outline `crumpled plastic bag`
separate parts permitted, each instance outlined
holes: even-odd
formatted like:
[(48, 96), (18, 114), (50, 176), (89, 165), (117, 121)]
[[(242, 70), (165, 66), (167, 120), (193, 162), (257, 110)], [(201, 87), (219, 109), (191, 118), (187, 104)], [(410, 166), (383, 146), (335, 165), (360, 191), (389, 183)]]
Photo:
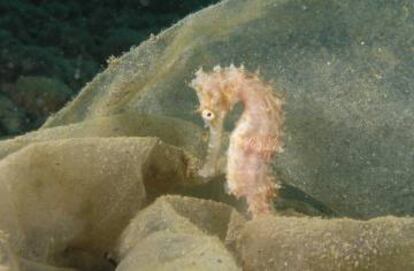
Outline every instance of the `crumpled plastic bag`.
[(140, 270), (154, 271), (159, 270), (212, 270), (240, 270), (234, 258), (226, 248), (224, 244), (229, 228), (236, 221), (241, 224), (244, 220), (232, 207), (212, 201), (178, 196), (164, 196), (157, 199), (152, 205), (138, 213), (128, 226), (120, 239), (119, 251), (118, 255), (120, 262), (116, 270), (122, 271), (135, 270), (139, 266)]
[(309, 270), (313, 271), (326, 270), (373, 270), (378, 271), (401, 270), (414, 270), (414, 218), (382, 217), (364, 221), (343, 218), (337, 219), (328, 219), (303, 217), (299, 218), (267, 216), (246, 223), (245, 227), (240, 231), (236, 243), (239, 256), (243, 262), (243, 270), (250, 271), (266, 270), (283, 271)]
[(191, 180), (191, 159), (182, 150), (162, 142), (156, 138), (116, 137), (118, 138), (82, 138), (51, 141), (32, 144), (8, 156), (0, 162), (0, 229), (7, 233), (12, 251), (18, 255), (27, 259), (45, 263), (58, 263), (63, 261), (62, 257), (72, 252), (80, 254), (87, 253), (100, 258), (114, 250), (115, 241), (128, 222), (143, 205), (156, 196), (173, 190)]

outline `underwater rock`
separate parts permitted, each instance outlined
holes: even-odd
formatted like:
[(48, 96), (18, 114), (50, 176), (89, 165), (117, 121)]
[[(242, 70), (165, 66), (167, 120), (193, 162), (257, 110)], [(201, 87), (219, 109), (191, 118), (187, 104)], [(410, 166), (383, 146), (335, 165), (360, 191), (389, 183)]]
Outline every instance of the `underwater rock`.
[(366, 221), (360, 221), (349, 219), (294, 218), (266, 216), (247, 223), (239, 236), (237, 243), (237, 248), (243, 263), (243, 270), (280, 270), (289, 271), (306, 270), (310, 271), (329, 270), (374, 270), (378, 271), (399, 270), (414, 270), (414, 218), (385, 217), (377, 218)]
[(19, 256), (42, 263), (65, 262), (66, 266), (77, 262), (75, 256), (72, 263), (67, 263), (63, 256), (71, 253), (80, 255), (84, 252), (103, 259), (105, 253), (109, 253), (113, 250), (116, 239), (128, 222), (141, 207), (159, 194), (166, 193), (187, 182), (191, 176), (191, 159), (182, 151), (155, 138), (117, 137), (119, 138), (89, 138), (58, 140), (32, 144), (0, 160), (0, 229), (8, 235), (11, 248)]
[(41, 121), (37, 125), (41, 124), (50, 114), (55, 112), (61, 108), (70, 99), (73, 94), (70, 88), (62, 82), (56, 79), (37, 76), (27, 76), (25, 77), (20, 77), (17, 81), (15, 90), (10, 95), (14, 102), (19, 106), (25, 109), (25, 111), (33, 116), (36, 121)]
[(116, 270), (136, 270), (137, 265), (143, 270), (239, 270), (232, 256), (221, 241), (225, 239), (232, 221), (243, 219), (233, 208), (224, 204), (211, 201), (179, 196), (163, 196), (158, 199), (150, 206), (140, 212), (130, 223), (120, 238), (119, 251), (118, 255), (120, 262)]
[(2, 136), (19, 133), (25, 130), (26, 118), (25, 114), (22, 109), (17, 106), (9, 99), (5, 96), (0, 94), (0, 136)]
[(202, 120), (192, 113), (199, 102), (188, 85), (200, 65), (209, 70), (216, 65), (244, 64), (247, 70), (253, 71), (259, 68), (263, 80), (274, 80), (273, 87), (286, 94), (285, 151), (275, 162), (278, 177), (284, 182), (299, 188), (340, 215), (365, 218), (388, 214), (412, 216), (414, 208), (414, 167), (414, 124), (414, 90), (414, 63), (411, 56), (414, 40), (410, 38), (414, 24), (409, 15), (414, 12), (414, 5), (411, 1), (400, 0), (388, 2), (347, 0), (343, 1), (294, 1), (266, 0), (248, 1), (228, 0), (187, 17), (159, 35), (144, 42), (121, 57), (111, 61), (107, 69), (86, 86), (75, 100), (47, 121), (44, 127), (65, 125), (101, 116), (109, 116), (119, 112), (138, 112), (172, 116), (196, 122), (201, 125)]
[(110, 55), (118, 55), (163, 28), (170, 25), (192, 11), (199, 9), (218, 0), (186, 1), (161, 1), (147, 0), (100, 3), (92, 3), (79, 0), (68, 2), (51, 2), (40, 0), (27, 1), (23, 0), (0, 1), (0, 8), (2, 16), (0, 23), (0, 84), (4, 82), (14, 82), (21, 75), (40, 75), (59, 79), (75, 90), (91, 79)]

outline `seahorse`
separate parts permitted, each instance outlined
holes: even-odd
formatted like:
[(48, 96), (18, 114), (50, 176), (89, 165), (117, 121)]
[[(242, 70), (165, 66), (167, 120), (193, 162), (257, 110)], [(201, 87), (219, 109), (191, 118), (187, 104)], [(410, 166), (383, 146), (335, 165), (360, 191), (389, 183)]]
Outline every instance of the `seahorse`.
[(229, 146), (227, 153), (226, 180), (229, 193), (238, 198), (245, 197), (249, 212), (253, 218), (263, 214), (273, 213), (273, 200), (277, 195), (277, 187), (276, 180), (271, 171), (271, 162), (276, 153), (282, 152), (282, 129), (284, 118), (282, 107), (283, 103), (283, 98), (273, 90), (272, 85), (260, 79), (258, 73), (248, 72), (243, 66), (237, 67), (232, 65), (224, 68), (217, 66), (210, 72), (204, 72), (201, 68), (196, 72), (195, 77), (189, 85), (195, 90), (199, 100), (199, 106), (197, 110), (201, 115), (210, 133), (207, 157), (199, 173), (202, 177), (210, 177), (216, 175), (219, 169), (219, 159), (224, 130), (223, 126), (225, 118), (237, 103), (241, 102), (243, 106), (243, 111), (230, 135)]

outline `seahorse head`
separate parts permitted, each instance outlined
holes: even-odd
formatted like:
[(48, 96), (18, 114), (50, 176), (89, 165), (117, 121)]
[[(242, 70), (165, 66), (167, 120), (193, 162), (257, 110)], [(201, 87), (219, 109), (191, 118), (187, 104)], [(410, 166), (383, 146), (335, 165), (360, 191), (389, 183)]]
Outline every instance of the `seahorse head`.
[(204, 72), (201, 67), (196, 73), (195, 78), (191, 81), (190, 85), (196, 92), (200, 103), (197, 112), (200, 113), (206, 125), (213, 126), (222, 125), (227, 113), (231, 111), (235, 104), (239, 101), (238, 90), (234, 88), (234, 81), (239, 76), (240, 70), (232, 65), (231, 67), (222, 68), (219, 66), (214, 67), (213, 72)]

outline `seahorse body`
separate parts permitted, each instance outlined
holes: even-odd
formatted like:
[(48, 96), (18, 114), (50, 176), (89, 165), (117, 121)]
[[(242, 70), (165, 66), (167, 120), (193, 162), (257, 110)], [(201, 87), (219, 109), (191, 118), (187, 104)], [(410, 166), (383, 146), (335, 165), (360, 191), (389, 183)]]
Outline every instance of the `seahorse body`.
[(276, 195), (276, 186), (275, 179), (271, 172), (270, 163), (276, 153), (282, 151), (282, 128), (283, 122), (282, 99), (276, 95), (271, 86), (260, 80), (257, 74), (248, 73), (243, 67), (238, 68), (231, 66), (226, 68), (216, 67), (211, 73), (206, 73), (201, 70), (196, 73), (196, 78), (191, 82), (191, 86), (196, 90), (200, 103), (199, 111), (210, 129), (210, 139), (209, 152), (204, 166), (200, 173), (207, 175), (214, 175), (217, 171), (217, 164), (222, 135), (224, 118), (237, 102), (242, 102), (244, 110), (231, 135), (227, 158), (226, 178), (229, 192), (237, 197), (245, 197), (248, 204), (249, 210), (253, 217), (262, 214), (270, 213), (272, 209), (272, 200)]

